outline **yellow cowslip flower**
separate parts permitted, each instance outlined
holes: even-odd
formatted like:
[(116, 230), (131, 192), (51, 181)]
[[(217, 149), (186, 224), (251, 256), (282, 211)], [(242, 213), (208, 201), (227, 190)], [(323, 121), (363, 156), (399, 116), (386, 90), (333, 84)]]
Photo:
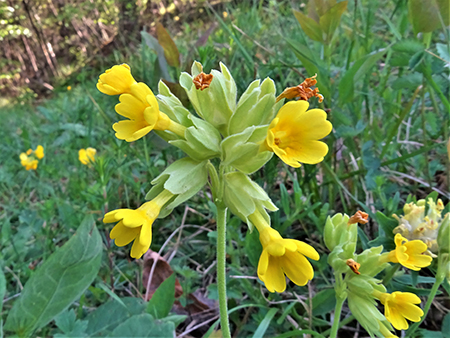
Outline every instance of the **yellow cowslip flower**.
[(95, 162), (95, 156), (97, 151), (95, 148), (89, 147), (88, 148), (79, 150), (79, 161), (84, 165), (88, 165), (94, 162)]
[(97, 88), (103, 93), (110, 95), (116, 95), (121, 94), (119, 98), (120, 103), (115, 106), (116, 113), (128, 119), (114, 123), (113, 128), (116, 132), (115, 136), (119, 139), (131, 142), (138, 140), (144, 136), (152, 130), (168, 130), (184, 138), (185, 127), (173, 121), (165, 114), (159, 111), (159, 106), (155, 96), (149, 87), (144, 83), (136, 82), (132, 76), (128, 65), (125, 64), (121, 65), (117, 65), (108, 70), (100, 76)]
[(275, 118), (269, 126), (267, 136), (261, 150), (268, 150), (274, 152), (283, 161), (287, 164), (293, 167), (301, 167), (300, 163), (315, 164), (321, 162), (328, 151), (328, 145), (318, 140), (330, 134), (332, 128), (332, 124), (326, 120), (327, 115), (322, 109), (315, 109), (307, 110), (310, 104), (306, 101), (301, 100), (286, 103), (280, 110)]
[(385, 318), (398, 330), (406, 330), (409, 326), (406, 320), (407, 319), (414, 322), (419, 322), (424, 313), (420, 307), (414, 304), (420, 304), (421, 302), (420, 298), (415, 294), (407, 292), (393, 292), (392, 294), (380, 292), (381, 291), (374, 290), (373, 294), (385, 307)]
[(259, 232), (263, 251), (260, 257), (257, 270), (258, 276), (270, 292), (284, 292), (286, 288), (286, 284), (285, 275), (293, 282), (297, 285), (302, 286), (314, 277), (314, 273), (311, 263), (304, 257), (306, 256), (317, 261), (320, 257), (316, 250), (311, 246), (303, 242), (292, 239), (283, 239), (279, 232), (269, 226), (260, 213), (257, 211), (249, 216), (249, 220), (256, 226)]
[(26, 153), (21, 153), (20, 155), (21, 165), (25, 167), (26, 170), (36, 170), (38, 165), (38, 160), (42, 159), (44, 156), (44, 149), (42, 145), (38, 145), (36, 149), (33, 151), (32, 149), (28, 149)]
[(70, 85), (68, 86), (67, 87), (67, 91), (71, 91), (72, 87)]
[(122, 64), (120, 65), (116, 65), (109, 69), (99, 76), (99, 79), (97, 85), (97, 89), (101, 92), (108, 95), (118, 95), (129, 92), (131, 85), (137, 83), (131, 74), (130, 66), (126, 64)]
[(407, 268), (413, 270), (418, 271), (422, 268), (430, 265), (433, 258), (423, 253), (427, 251), (427, 245), (420, 240), (409, 241), (400, 234), (396, 234), (395, 239), (396, 249), (390, 252), (385, 254), (380, 257), (380, 261), (384, 262), (388, 262), (399, 263)]
[(115, 244), (118, 246), (125, 246), (134, 240), (134, 241), (131, 251), (131, 257), (138, 259), (149, 249), (152, 239), (152, 225), (158, 216), (162, 208), (174, 195), (165, 189), (155, 198), (149, 202), (145, 203), (135, 210), (127, 209), (120, 209), (109, 212), (104, 216), (103, 223), (113, 223), (118, 222), (111, 231), (110, 236), (111, 239), (115, 239)]

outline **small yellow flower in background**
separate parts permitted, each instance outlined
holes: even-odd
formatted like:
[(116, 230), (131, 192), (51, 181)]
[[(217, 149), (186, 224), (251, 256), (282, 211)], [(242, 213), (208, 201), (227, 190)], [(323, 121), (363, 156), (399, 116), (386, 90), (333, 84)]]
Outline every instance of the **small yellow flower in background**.
[(38, 165), (39, 160), (43, 158), (44, 156), (44, 150), (43, 146), (39, 145), (38, 145), (36, 149), (33, 151), (32, 149), (28, 149), (26, 153), (21, 153), (20, 156), (21, 165), (27, 170), (36, 170)]
[(278, 157), (287, 164), (293, 167), (301, 167), (300, 163), (315, 164), (321, 162), (328, 151), (328, 145), (318, 140), (330, 134), (332, 128), (332, 124), (326, 120), (327, 115), (322, 109), (315, 109), (307, 110), (310, 104), (306, 101), (291, 101), (284, 105), (280, 110), (275, 118), (271, 123), (268, 130), (268, 134), (264, 145), (269, 151), (273, 151)]
[(379, 299), (381, 303), (385, 306), (385, 318), (398, 330), (406, 330), (409, 326), (406, 320), (407, 319), (414, 322), (419, 322), (424, 313), (420, 307), (414, 304), (420, 304), (421, 302), (420, 298), (415, 294), (407, 292), (393, 292), (392, 294), (379, 292), (380, 291), (374, 291), (374, 296)]
[(71, 91), (72, 89), (72, 87), (71, 86), (67, 86), (67, 91)]
[(251, 221), (258, 229), (263, 250), (259, 261), (257, 270), (258, 276), (270, 292), (284, 292), (286, 288), (286, 284), (285, 275), (293, 282), (297, 285), (302, 286), (314, 277), (314, 272), (311, 263), (305, 258), (308, 257), (317, 261), (320, 257), (316, 250), (311, 246), (303, 242), (292, 239), (283, 239), (277, 230), (272, 228), (264, 221), (262, 216), (258, 211), (248, 217)]
[(116, 65), (109, 69), (104, 72), (99, 78), (97, 85), (98, 90), (103, 93), (109, 95), (118, 95), (129, 92), (131, 85), (137, 83), (131, 74), (130, 67), (126, 64), (121, 65)]
[(418, 271), (422, 268), (426, 267), (430, 265), (433, 258), (423, 253), (427, 251), (427, 246), (423, 241), (417, 240), (409, 241), (400, 234), (396, 234), (394, 239), (395, 241), (396, 249), (390, 252), (383, 255), (380, 259), (382, 261), (392, 262), (395, 263), (399, 263), (405, 267), (413, 270)]
[(155, 96), (149, 87), (144, 83), (135, 81), (131, 74), (129, 66), (125, 64), (114, 66), (99, 77), (97, 88), (103, 93), (110, 95), (117, 95), (121, 94), (119, 98), (120, 103), (115, 106), (116, 113), (128, 119), (114, 123), (113, 128), (116, 132), (115, 136), (119, 139), (131, 142), (138, 140), (153, 130), (168, 130), (184, 138), (185, 127), (169, 119), (167, 115), (159, 111), (159, 106)]
[(91, 164), (91, 163), (95, 162), (95, 156), (97, 151), (95, 148), (89, 147), (88, 148), (79, 150), (79, 160), (82, 164), (87, 165)]
[(120, 209), (109, 212), (104, 216), (103, 223), (113, 223), (118, 222), (111, 231), (110, 238), (115, 240), (115, 244), (118, 246), (125, 246), (134, 240), (130, 255), (134, 258), (139, 259), (150, 247), (152, 239), (152, 225), (158, 216), (161, 209), (174, 195), (165, 189), (164, 191), (151, 201), (145, 203), (135, 210), (127, 209)]

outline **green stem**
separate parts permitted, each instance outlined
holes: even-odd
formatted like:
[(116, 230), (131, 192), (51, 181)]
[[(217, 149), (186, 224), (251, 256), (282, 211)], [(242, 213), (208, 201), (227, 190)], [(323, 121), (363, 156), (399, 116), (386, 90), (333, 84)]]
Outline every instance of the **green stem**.
[(430, 72), (427, 71), (423, 73), (426, 79), (432, 88), (433, 88), (440, 98), (442, 103), (443, 103), (447, 111), (447, 114), (450, 114), (450, 104), (446, 97), (440, 88), (433, 79), (430, 73)]
[(407, 332), (406, 337), (412, 337), (413, 334), (424, 320), (427, 316), (429, 310), (435, 297), (438, 290), (444, 279), (446, 275), (445, 271), (448, 260), (444, 259), (444, 254), (440, 251), (438, 255), (439, 256), (438, 261), (438, 267), (437, 272), (435, 278), (435, 282), (431, 290), (429, 295), (425, 306), (423, 310), (424, 313), (420, 321), (413, 324)]
[(222, 333), (222, 337), (227, 338), (231, 338), (228, 317), (226, 289), (226, 219), (226, 209), (225, 205), (221, 202), (216, 202), (217, 212), (217, 277), (219, 301), (220, 319)]
[(340, 320), (342, 308), (346, 298), (346, 288), (344, 284), (342, 279), (342, 275), (340, 273), (338, 274), (335, 273), (335, 281), (336, 303), (335, 307), (333, 324), (331, 329), (330, 338), (336, 338), (337, 336), (338, 330), (340, 326)]

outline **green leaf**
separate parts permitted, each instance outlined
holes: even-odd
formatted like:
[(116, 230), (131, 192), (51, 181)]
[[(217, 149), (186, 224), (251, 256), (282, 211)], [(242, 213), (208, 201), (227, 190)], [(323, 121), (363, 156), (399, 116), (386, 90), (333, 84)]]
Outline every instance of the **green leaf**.
[(30, 336), (35, 330), (44, 326), (81, 296), (95, 278), (100, 267), (102, 252), (102, 241), (92, 216), (86, 216), (76, 233), (69, 241), (55, 251), (31, 277), (26, 284), (19, 299), (14, 304), (6, 321), (5, 330), (13, 331), (22, 336)]
[(313, 315), (316, 316), (324, 315), (325, 314), (330, 313), (335, 306), (336, 302), (336, 297), (335, 290), (333, 289), (327, 289), (319, 292), (314, 296), (312, 300), (313, 308)]
[(370, 70), (381, 57), (387, 52), (387, 48), (383, 50), (374, 54), (368, 55), (356, 61), (352, 66), (346, 73), (342, 78), (339, 84), (339, 100), (341, 104), (347, 103), (353, 99), (354, 93), (354, 86), (356, 82), (363, 79), (365, 74), (369, 72)]
[(166, 322), (154, 320), (152, 316), (148, 314), (139, 314), (141, 315), (136, 315), (130, 318), (117, 327), (108, 337), (121, 337), (119, 338), (128, 337), (128, 338), (135, 337), (150, 338), (171, 337), (175, 337), (175, 328), (174, 323), (170, 322)]
[(399, 41), (399, 42), (392, 46), (393, 51), (396, 52), (407, 53), (411, 55), (412, 55), (420, 51), (426, 50), (423, 44), (419, 41), (415, 39), (407, 39), (405, 40)]
[(316, 21), (302, 13), (302, 12), (295, 10), (293, 10), (294, 15), (301, 26), (306, 35), (311, 38), (311, 39), (316, 41), (323, 42), (323, 34), (322, 30), (320, 26)]
[(450, 338), (450, 313), (447, 313), (443, 320), (442, 327), (442, 335), (446, 338)]
[(121, 299), (125, 306), (118, 302), (112, 299), (99, 307), (93, 312), (89, 314), (86, 318), (88, 322), (88, 327), (86, 331), (90, 336), (95, 337), (109, 334), (120, 324), (134, 315), (143, 314), (145, 307), (145, 305), (142, 299), (127, 297)]
[(322, 30), (326, 35), (326, 41), (329, 42), (331, 41), (332, 37), (340, 22), (341, 17), (347, 7), (347, 1), (343, 1), (338, 3), (332, 7), (319, 19)]
[(158, 66), (163, 78), (169, 81), (173, 82), (171, 77), (169, 74), (167, 61), (165, 57), (165, 53), (163, 47), (159, 44), (158, 40), (145, 31), (141, 31), (141, 35), (145, 42), (148, 47), (156, 52), (158, 57)]
[(156, 32), (159, 44), (160, 44), (164, 51), (164, 55), (166, 60), (169, 65), (175, 67), (180, 68), (180, 55), (178, 49), (176, 45), (167, 31), (159, 21), (156, 25)]
[(264, 334), (269, 326), (270, 323), (278, 310), (277, 308), (271, 308), (267, 313), (266, 315), (259, 325), (254, 334), (253, 337), (254, 338), (264, 337)]
[(282, 183), (280, 186), (281, 199), (281, 203), (283, 211), (289, 218), (290, 213), (291, 215), (290, 208), (290, 200), (288, 192), (284, 184)]
[(252, 266), (256, 268), (262, 252), (262, 246), (259, 240), (259, 233), (256, 231), (247, 231), (245, 239), (245, 249), (246, 255)]
[(409, 19), (412, 24), (415, 34), (422, 32), (431, 32), (441, 27), (443, 22), (445, 26), (449, 25), (450, 16), (449, 7), (449, 0), (409, 0), (408, 5)]
[(157, 319), (165, 318), (169, 313), (172, 307), (175, 300), (175, 273), (172, 273), (172, 275), (162, 282), (160, 286), (157, 289), (148, 303), (146, 311)]

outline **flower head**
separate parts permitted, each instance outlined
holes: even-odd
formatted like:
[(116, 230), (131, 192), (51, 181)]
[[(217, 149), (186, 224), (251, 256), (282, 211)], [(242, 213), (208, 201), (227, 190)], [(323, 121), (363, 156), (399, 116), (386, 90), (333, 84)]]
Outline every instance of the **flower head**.
[[(409, 240), (421, 240), (427, 244), (428, 248), (431, 252), (437, 252), (438, 248), (437, 241), (437, 236), (440, 227), (444, 222), (442, 215), (442, 210), (444, 209), (444, 205), (441, 199), (438, 199), (436, 203), (432, 198), (428, 198), (427, 202), (423, 199), (418, 201), (405, 204), (403, 209), (404, 215), (399, 217), (396, 215), (392, 215), (398, 220), (399, 224), (394, 230), (394, 233), (399, 233), (400, 234)], [(426, 204), (428, 204), (428, 210), (426, 216), (425, 214)], [(445, 215), (444, 219), (449, 216)]]
[(118, 95), (129, 92), (131, 85), (137, 83), (131, 74), (130, 67), (126, 64), (121, 65), (116, 65), (109, 69), (104, 72), (99, 78), (97, 85), (98, 90), (103, 93), (109, 95)]
[(285, 275), (296, 284), (300, 286), (304, 285), (313, 278), (314, 272), (310, 262), (304, 257), (306, 256), (314, 260), (319, 260), (319, 255), (313, 247), (301, 241), (290, 239), (283, 239), (277, 231), (269, 227), (260, 230), (260, 239), (263, 249), (258, 265), (258, 277), (263, 281), (270, 292), (283, 292), (286, 288), (286, 284)]
[(268, 150), (272, 151), (287, 164), (293, 167), (301, 167), (300, 163), (315, 164), (321, 162), (328, 151), (328, 145), (318, 140), (330, 134), (332, 127), (330, 122), (326, 120), (327, 115), (323, 110), (317, 109), (307, 110), (310, 104), (306, 101), (291, 101), (284, 105), (280, 110), (275, 118), (271, 123), (269, 127), (265, 145)]
[(149, 249), (152, 239), (152, 225), (158, 216), (165, 203), (172, 198), (173, 194), (165, 190), (151, 201), (145, 203), (136, 210), (126, 209), (120, 209), (109, 212), (104, 216), (103, 223), (111, 223), (118, 222), (111, 231), (110, 235), (111, 239), (115, 239), (115, 244), (118, 246), (125, 246), (134, 240), (134, 241), (131, 251), (131, 257), (138, 259)]
[(95, 156), (97, 151), (95, 148), (89, 147), (88, 148), (79, 150), (79, 160), (82, 164), (87, 165), (91, 164), (91, 163), (95, 162)]
[(424, 313), (420, 307), (414, 304), (420, 304), (421, 302), (420, 298), (415, 294), (406, 292), (393, 292), (392, 294), (384, 293), (380, 293), (377, 297), (385, 307), (385, 316), (390, 323), (398, 330), (406, 330), (409, 326), (406, 320), (407, 319), (414, 322), (419, 322)]
[(422, 268), (430, 265), (433, 258), (423, 253), (427, 250), (427, 246), (423, 241), (417, 240), (409, 241), (400, 234), (396, 234), (394, 239), (395, 241), (396, 249), (387, 254), (386, 259), (391, 262), (395, 263), (399, 263), (407, 268), (413, 270), (418, 271)]
[(38, 145), (36, 149), (33, 151), (32, 149), (28, 149), (26, 153), (21, 153), (20, 155), (21, 165), (25, 167), (26, 170), (36, 170), (38, 165), (39, 160), (43, 158), (44, 156), (44, 148), (40, 145)]

